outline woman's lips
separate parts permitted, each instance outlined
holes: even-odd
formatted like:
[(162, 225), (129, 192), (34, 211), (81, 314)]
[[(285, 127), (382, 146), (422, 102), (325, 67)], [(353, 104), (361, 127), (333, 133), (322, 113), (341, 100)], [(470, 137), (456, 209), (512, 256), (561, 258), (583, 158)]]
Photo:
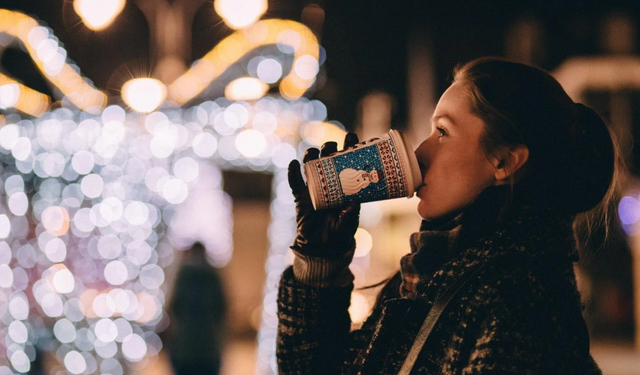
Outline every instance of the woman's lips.
[(417, 197), (422, 199), (423, 198), (422, 195), (423, 195), (426, 188), (426, 185), (423, 184), (418, 187), (416, 195), (417, 195)]

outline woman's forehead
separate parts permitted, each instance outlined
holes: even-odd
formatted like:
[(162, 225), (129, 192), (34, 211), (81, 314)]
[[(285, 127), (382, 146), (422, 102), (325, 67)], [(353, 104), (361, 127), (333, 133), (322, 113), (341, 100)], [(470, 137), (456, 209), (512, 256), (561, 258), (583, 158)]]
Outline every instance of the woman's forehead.
[(456, 115), (461, 114), (471, 114), (471, 104), (469, 92), (465, 85), (460, 82), (454, 82), (443, 94), (438, 102), (434, 115), (434, 120), (442, 118), (455, 122)]
[(466, 133), (472, 133), (469, 135), (475, 135), (485, 129), (485, 123), (479, 116), (472, 111), (470, 92), (464, 83), (458, 82), (454, 82), (445, 92), (440, 99), (434, 113), (432, 120), (434, 124), (441, 124), (459, 132)]

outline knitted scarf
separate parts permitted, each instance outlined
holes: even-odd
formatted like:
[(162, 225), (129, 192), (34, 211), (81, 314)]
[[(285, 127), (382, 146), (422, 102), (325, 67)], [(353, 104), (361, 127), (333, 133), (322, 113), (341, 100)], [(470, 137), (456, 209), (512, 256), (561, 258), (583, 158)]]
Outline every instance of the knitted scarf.
[(463, 272), (491, 258), (502, 256), (510, 252), (520, 252), (552, 268), (568, 261), (573, 262), (578, 260), (572, 229), (573, 216), (559, 213), (549, 209), (540, 209), (529, 207), (510, 207), (508, 211), (496, 209), (504, 196), (504, 190), (500, 189), (488, 190), (466, 211), (445, 224), (436, 224), (424, 221), (420, 231), (411, 235), (411, 253), (404, 256), (401, 260), (401, 269), (402, 281), (400, 287), (400, 295), (406, 298), (416, 298), (425, 294), (428, 287), (450, 278), (452, 273)]

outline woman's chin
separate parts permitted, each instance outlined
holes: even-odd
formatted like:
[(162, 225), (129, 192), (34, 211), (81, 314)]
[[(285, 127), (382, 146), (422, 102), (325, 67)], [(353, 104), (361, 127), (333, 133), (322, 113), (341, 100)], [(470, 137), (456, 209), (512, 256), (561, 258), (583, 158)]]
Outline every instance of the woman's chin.
[(417, 211), (423, 220), (434, 223), (438, 222), (447, 221), (453, 218), (459, 214), (460, 210), (446, 210), (442, 205), (438, 206), (438, 205), (421, 200), (418, 204)]
[(420, 215), (423, 220), (430, 221), (437, 219), (437, 215), (433, 211), (433, 206), (428, 204), (427, 202), (421, 200), (418, 204), (417, 209), (418, 214)]

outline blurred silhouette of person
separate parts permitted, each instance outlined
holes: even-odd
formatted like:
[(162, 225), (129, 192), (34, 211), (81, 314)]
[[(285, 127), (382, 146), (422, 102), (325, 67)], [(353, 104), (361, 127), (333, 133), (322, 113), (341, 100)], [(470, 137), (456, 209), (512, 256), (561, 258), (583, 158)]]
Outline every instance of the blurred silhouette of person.
[(169, 306), (170, 324), (166, 333), (166, 344), (173, 369), (177, 375), (218, 375), (221, 365), (221, 357), (225, 334), (225, 326), (227, 306), (219, 273), (206, 259), (206, 249), (201, 243), (196, 242), (186, 251), (184, 259), (180, 267), (176, 281), (173, 299)]

